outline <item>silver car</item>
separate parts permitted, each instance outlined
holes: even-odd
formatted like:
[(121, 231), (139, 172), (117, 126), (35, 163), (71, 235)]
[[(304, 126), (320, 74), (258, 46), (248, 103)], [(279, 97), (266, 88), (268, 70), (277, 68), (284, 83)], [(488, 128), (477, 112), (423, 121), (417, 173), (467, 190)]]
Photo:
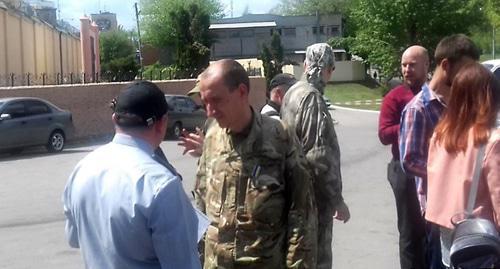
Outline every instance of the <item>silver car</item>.
[(0, 98), (0, 150), (16, 153), (26, 147), (43, 145), (51, 152), (57, 152), (62, 151), (68, 138), (73, 135), (74, 129), (72, 118), (72, 114), (68, 111), (63, 110), (51, 103), (43, 99), (27, 97), (16, 97), (14, 98)]
[(492, 60), (486, 61), (482, 63), (487, 69), (491, 70), (496, 77), (500, 80), (500, 59), (496, 59), (498, 60)]
[(202, 106), (195, 103), (190, 97), (182, 95), (174, 95), (166, 94), (165, 97), (169, 107), (168, 116), (167, 132), (167, 136), (170, 136), (174, 138), (178, 138), (182, 135), (182, 130), (185, 129), (189, 131), (193, 131), (196, 127), (203, 128), (204, 124), (206, 120), (206, 113)]

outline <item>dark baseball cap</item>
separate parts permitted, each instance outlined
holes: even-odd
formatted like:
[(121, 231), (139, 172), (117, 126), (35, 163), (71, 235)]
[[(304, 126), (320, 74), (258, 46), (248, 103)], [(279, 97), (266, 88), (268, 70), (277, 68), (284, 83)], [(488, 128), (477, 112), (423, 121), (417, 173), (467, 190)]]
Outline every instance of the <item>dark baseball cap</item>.
[(268, 88), (272, 89), (278, 86), (283, 85), (290, 87), (297, 82), (297, 81), (293, 75), (284, 73), (283, 74), (279, 74), (273, 77), (273, 78), (270, 83), (270, 87)]
[(163, 117), (168, 112), (168, 107), (164, 93), (160, 90), (156, 84), (148, 81), (137, 81), (126, 86), (125, 88), (114, 101), (114, 110), (117, 120), (118, 125), (132, 127), (149, 126)]

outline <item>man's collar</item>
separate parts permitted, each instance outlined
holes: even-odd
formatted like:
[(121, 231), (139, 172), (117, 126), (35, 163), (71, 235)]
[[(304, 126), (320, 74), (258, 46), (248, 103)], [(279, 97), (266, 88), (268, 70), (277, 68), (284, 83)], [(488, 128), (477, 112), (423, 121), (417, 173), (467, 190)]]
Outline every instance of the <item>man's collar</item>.
[(269, 101), (268, 99), (267, 104), (270, 106), (274, 109), (279, 112), (280, 110), (280, 105), (270, 100)]
[(152, 155), (154, 152), (154, 150), (152, 146), (146, 140), (126, 134), (122, 133), (116, 133), (112, 141), (113, 143), (125, 145), (138, 148), (142, 150), (148, 154), (148, 155)]

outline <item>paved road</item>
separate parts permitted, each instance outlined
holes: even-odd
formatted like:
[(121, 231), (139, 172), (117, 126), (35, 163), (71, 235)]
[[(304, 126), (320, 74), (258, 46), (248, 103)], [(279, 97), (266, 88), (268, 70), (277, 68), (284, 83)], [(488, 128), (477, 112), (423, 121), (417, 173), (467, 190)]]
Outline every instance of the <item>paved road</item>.
[[(75, 164), (84, 156), (98, 145), (69, 148), (61, 154), (52, 155), (36, 150), (14, 157), (0, 156), (0, 268), (19, 269), (30, 268), (47, 269), (51, 268), (80, 269), (84, 268), (79, 252), (69, 248), (66, 244), (63, 233), (64, 223), (61, 206), (60, 196), (67, 178)], [(377, 114), (338, 109), (334, 113), (334, 117), (340, 121), (337, 128), (342, 154), (342, 167), (344, 186), (344, 196), (351, 209), (352, 219), (348, 224), (334, 223), (334, 250), (335, 268), (359, 268), (392, 269), (398, 268), (397, 235), (394, 201), (390, 188), (385, 178), (386, 163), (389, 158), (389, 149), (380, 145), (376, 136)], [(183, 175), (186, 190), (192, 189), (196, 160), (188, 156), (182, 156), (175, 142), (167, 141), (161, 144), (169, 159)]]

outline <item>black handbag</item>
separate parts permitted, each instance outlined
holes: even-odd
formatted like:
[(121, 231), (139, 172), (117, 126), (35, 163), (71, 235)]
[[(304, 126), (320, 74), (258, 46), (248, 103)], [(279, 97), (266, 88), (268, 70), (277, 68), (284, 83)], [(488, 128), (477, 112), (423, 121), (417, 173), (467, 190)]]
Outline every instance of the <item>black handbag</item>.
[(450, 251), (450, 260), (452, 268), (459, 269), (500, 268), (500, 238), (495, 225), (489, 220), (481, 218), (475, 217), (472, 213), (475, 203), (485, 148), (483, 144), (479, 149), (478, 155), (476, 159), (474, 174), (468, 199), (465, 215), (465, 219), (457, 223), (451, 221), (455, 226), (453, 234), (453, 239)]

